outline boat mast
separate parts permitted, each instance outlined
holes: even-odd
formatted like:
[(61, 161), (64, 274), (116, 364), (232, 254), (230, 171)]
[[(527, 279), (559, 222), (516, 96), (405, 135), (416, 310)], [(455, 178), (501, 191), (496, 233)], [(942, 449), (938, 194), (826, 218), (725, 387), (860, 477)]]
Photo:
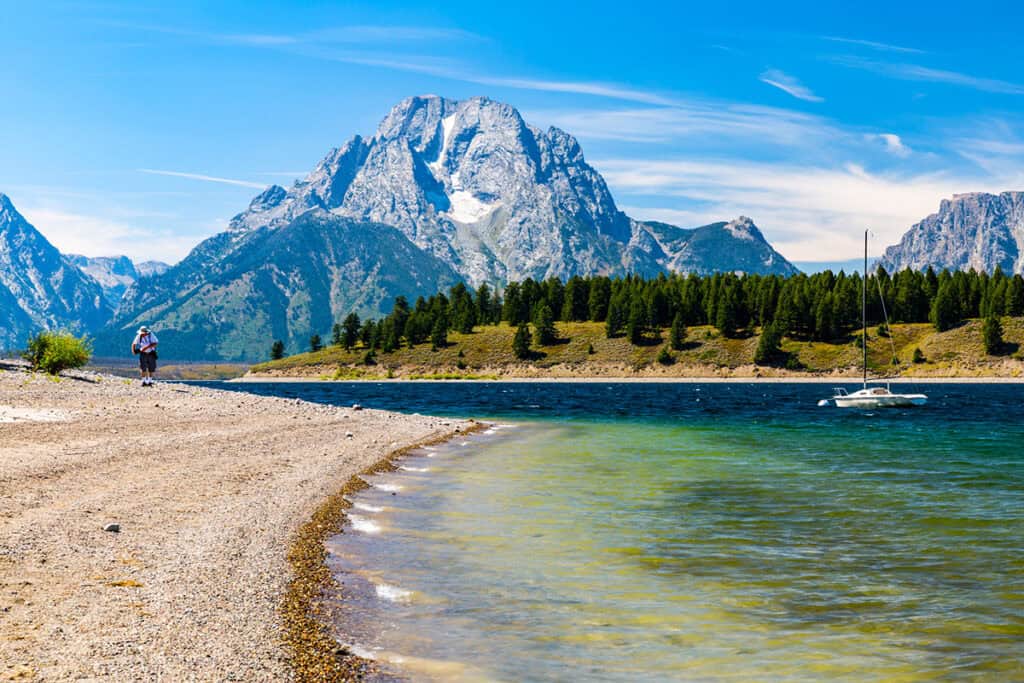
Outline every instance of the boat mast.
[(867, 258), (868, 240), (868, 230), (865, 230), (864, 239), (864, 268), (862, 282), (862, 336), (863, 358), (863, 385), (866, 390), (867, 384), (867, 369), (868, 365), (867, 346), (866, 340), (867, 336), (866, 313), (866, 299), (868, 256)]

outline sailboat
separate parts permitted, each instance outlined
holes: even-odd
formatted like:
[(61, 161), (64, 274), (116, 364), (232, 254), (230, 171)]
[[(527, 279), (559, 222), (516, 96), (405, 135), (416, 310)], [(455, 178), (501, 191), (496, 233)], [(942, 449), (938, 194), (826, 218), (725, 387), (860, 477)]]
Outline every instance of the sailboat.
[[(863, 359), (863, 388), (850, 394), (844, 387), (837, 387), (832, 398), (819, 401), (819, 405), (834, 405), (841, 408), (850, 408), (871, 409), (887, 407), (904, 407), (925, 405), (928, 397), (924, 394), (911, 394), (893, 393), (887, 380), (868, 381), (867, 333), (866, 310), (868, 231), (865, 231), (864, 248), (864, 270), (862, 280), (862, 337)], [(886, 327), (888, 322), (886, 315)]]

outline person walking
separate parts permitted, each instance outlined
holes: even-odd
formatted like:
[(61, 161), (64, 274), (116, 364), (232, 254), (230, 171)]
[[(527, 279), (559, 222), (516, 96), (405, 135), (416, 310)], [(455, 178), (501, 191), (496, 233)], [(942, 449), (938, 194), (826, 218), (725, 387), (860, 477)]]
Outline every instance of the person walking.
[(140, 374), (143, 386), (153, 386), (153, 375), (156, 371), (157, 351), (158, 338), (151, 332), (147, 326), (143, 325), (139, 329), (132, 343), (132, 353), (139, 355)]

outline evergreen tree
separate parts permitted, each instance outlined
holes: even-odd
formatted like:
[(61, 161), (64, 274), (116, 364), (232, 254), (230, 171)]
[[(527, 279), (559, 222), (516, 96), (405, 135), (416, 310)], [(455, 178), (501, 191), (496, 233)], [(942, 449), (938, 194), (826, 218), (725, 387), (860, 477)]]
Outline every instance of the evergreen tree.
[(313, 334), (310, 338), (309, 343), (309, 347), (311, 352), (316, 352), (321, 350), (323, 346), (320, 335), (318, 334)]
[(350, 350), (356, 343), (359, 337), (360, 328), (361, 322), (359, 317), (355, 312), (351, 312), (343, 321), (341, 332), (341, 343), (346, 350)]
[(447, 322), (443, 316), (436, 316), (431, 332), (431, 343), (433, 349), (443, 348), (447, 346), (447, 335), (448, 327)]
[(613, 338), (619, 335), (625, 323), (626, 313), (625, 315), (624, 304), (620, 297), (614, 297), (607, 307), (605, 325), (607, 338)]
[(339, 323), (335, 323), (332, 327), (332, 334), (331, 341), (332, 345), (338, 346), (342, 345), (343, 341), (343, 336), (342, 327)]
[(275, 340), (271, 347), (270, 356), (271, 360), (278, 360), (284, 357), (285, 353), (285, 346), (282, 340)]
[(758, 365), (769, 365), (778, 361), (781, 354), (782, 328), (780, 322), (773, 322), (762, 328), (762, 333), (755, 351), (754, 358), (754, 363)]
[[(611, 284), (609, 279), (605, 277), (599, 277), (591, 282), (588, 297), (588, 306), (589, 318), (591, 321), (598, 322), (606, 321), (608, 315), (611, 298)], [(615, 335), (607, 335), (610, 337)]]
[(495, 322), (492, 320), (493, 308), (493, 299), (490, 287), (486, 283), (482, 283), (476, 292), (475, 303), (478, 323), (483, 324), (489, 324)]
[(991, 314), (984, 319), (982, 333), (985, 352), (989, 355), (1000, 355), (1004, 346), (1003, 331), (1000, 319), (995, 315)]
[(670, 345), (673, 350), (678, 351), (683, 349), (687, 332), (686, 326), (684, 322), (682, 312), (677, 312), (673, 320), (670, 332)]
[(728, 284), (723, 284), (719, 289), (719, 300), (715, 309), (715, 326), (723, 336), (730, 338), (736, 335), (738, 324), (737, 313), (736, 289)]
[(531, 354), (530, 347), (530, 334), (528, 326), (524, 323), (520, 323), (513, 338), (513, 352), (516, 358), (522, 360), (529, 358)]
[(960, 323), (960, 312), (953, 284), (940, 283), (938, 291), (931, 307), (930, 320), (938, 332), (946, 331)]
[(645, 307), (639, 299), (635, 299), (631, 304), (626, 328), (629, 340), (632, 345), (638, 345), (642, 344), (648, 327)]
[(539, 308), (534, 321), (534, 341), (537, 346), (546, 346), (554, 343), (557, 338), (557, 332), (552, 311), (548, 304), (544, 303)]

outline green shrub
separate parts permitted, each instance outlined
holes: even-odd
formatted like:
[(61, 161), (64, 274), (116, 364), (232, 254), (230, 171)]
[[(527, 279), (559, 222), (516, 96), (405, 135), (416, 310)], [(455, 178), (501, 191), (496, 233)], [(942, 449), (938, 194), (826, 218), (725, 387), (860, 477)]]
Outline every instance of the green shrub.
[(84, 366), (90, 360), (92, 351), (91, 344), (85, 337), (79, 338), (67, 332), (58, 332), (44, 331), (29, 340), (27, 350), (22, 357), (29, 362), (34, 370), (41, 370), (53, 375), (57, 374), (65, 370)]
[(926, 358), (920, 348), (915, 347), (913, 354), (913, 363), (918, 364), (926, 362)]
[(664, 365), (671, 365), (675, 362), (675, 358), (669, 350), (669, 346), (663, 346), (660, 351), (657, 357), (657, 363)]

